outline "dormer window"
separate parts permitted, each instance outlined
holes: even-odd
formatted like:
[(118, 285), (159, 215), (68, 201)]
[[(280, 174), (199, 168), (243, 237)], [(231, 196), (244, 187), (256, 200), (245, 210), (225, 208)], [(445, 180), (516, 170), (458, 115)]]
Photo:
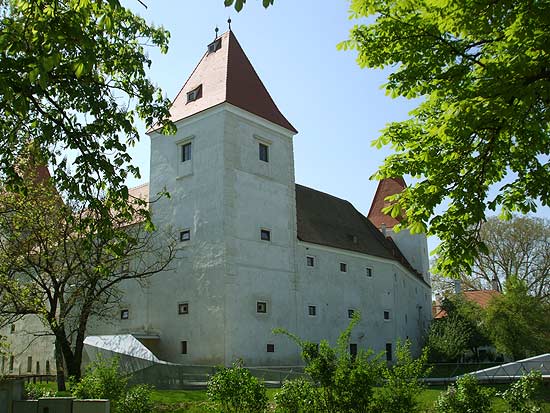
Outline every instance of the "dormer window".
[(216, 39), (216, 40), (208, 45), (208, 53), (214, 53), (221, 48), (221, 39)]
[(187, 103), (193, 102), (194, 101), (202, 97), (202, 84), (189, 92), (187, 92)]

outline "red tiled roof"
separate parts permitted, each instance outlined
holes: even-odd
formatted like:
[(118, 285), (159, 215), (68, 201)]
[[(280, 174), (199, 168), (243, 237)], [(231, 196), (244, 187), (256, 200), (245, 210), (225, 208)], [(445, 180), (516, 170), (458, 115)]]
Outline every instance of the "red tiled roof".
[[(174, 100), (170, 110), (172, 122), (186, 118), (222, 103), (227, 102), (296, 133), (298, 132), (281, 113), (272, 99), (244, 52), (233, 33), (229, 31), (220, 36), (222, 44), (220, 49), (215, 52), (205, 54)], [(198, 87), (202, 84), (202, 97), (192, 102), (187, 103), (187, 93)], [(155, 126), (148, 131), (155, 130)]]
[(396, 178), (387, 178), (380, 181), (376, 192), (372, 202), (368, 217), (371, 222), (378, 228), (381, 228), (383, 223), (388, 228), (392, 228), (400, 222), (399, 217), (395, 218), (392, 217), (383, 213), (382, 209), (390, 205), (385, 199), (389, 196), (402, 192), (406, 187), (406, 183), (402, 177)]
[[(491, 299), (496, 296), (500, 295), (501, 293), (497, 291), (493, 290), (472, 290), (470, 291), (463, 291), (462, 294), (466, 300), (477, 304), (482, 308), (487, 308)], [(438, 319), (446, 317), (447, 315), (446, 311), (442, 309), (440, 305), (436, 303), (432, 308), (433, 318)]]

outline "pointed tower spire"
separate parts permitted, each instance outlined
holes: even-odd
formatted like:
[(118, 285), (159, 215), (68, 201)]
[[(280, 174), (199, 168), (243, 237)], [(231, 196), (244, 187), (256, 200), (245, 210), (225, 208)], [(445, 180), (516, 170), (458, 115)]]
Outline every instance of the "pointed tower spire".
[[(280, 126), (294, 133), (298, 132), (283, 115), (274, 102), (241, 47), (232, 31), (228, 31), (220, 36), (209, 45), (207, 51), (172, 103), (170, 111), (172, 121), (176, 122), (223, 103), (228, 103)], [(153, 127), (149, 132), (157, 129)]]
[(383, 213), (381, 210), (391, 204), (385, 200), (388, 196), (394, 195), (402, 192), (406, 187), (406, 183), (402, 177), (396, 178), (387, 178), (379, 181), (378, 187), (372, 202), (368, 217), (371, 222), (379, 229), (383, 228), (391, 229), (400, 222), (400, 217), (394, 218)]

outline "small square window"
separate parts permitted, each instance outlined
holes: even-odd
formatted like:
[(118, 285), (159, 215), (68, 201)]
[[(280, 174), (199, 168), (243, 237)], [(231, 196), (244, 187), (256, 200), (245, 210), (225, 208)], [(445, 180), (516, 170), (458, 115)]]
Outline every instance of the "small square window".
[(353, 309), (348, 309), (348, 318), (353, 318), (354, 314), (355, 314), (355, 310)]
[(189, 304), (187, 303), (179, 303), (178, 306), (178, 314), (188, 314), (189, 308)]
[(16, 329), (16, 328), (15, 324), (11, 324), (10, 328), (10, 332), (13, 333), (15, 333)]
[(271, 231), (265, 229), (261, 229), (261, 240), (266, 241), (270, 241), (271, 239)]
[(216, 39), (216, 40), (209, 44), (208, 47), (208, 53), (214, 53), (221, 48), (221, 39)]
[(267, 302), (261, 301), (257, 301), (257, 313), (267, 313)]
[(386, 360), (388, 361), (392, 361), (392, 344), (390, 343), (386, 343)]
[(347, 272), (347, 264), (345, 263), (340, 263), (340, 271), (343, 272)]
[(269, 146), (265, 144), (261, 143), (259, 143), (259, 158), (260, 160), (265, 162), (269, 162)]
[(184, 230), (180, 232), (180, 242), (190, 241), (190, 230)]
[(188, 352), (187, 345), (187, 341), (181, 341), (181, 354), (187, 354)]
[(190, 161), (192, 158), (192, 144), (193, 143), (189, 142), (188, 143), (181, 145), (181, 161), (183, 162)]
[(197, 87), (189, 92), (187, 92), (187, 103), (193, 102), (193, 101), (197, 100), (202, 97), (202, 84)]
[(316, 316), (316, 306), (312, 305), (311, 305), (309, 306), (308, 307), (308, 314), (311, 316)]
[(373, 268), (367, 267), (366, 270), (366, 276), (368, 277), (372, 277), (373, 270), (371, 269)]
[(129, 310), (127, 309), (122, 309), (120, 313), (120, 318), (123, 320), (129, 319)]
[(309, 267), (314, 267), (315, 263), (315, 258), (312, 256), (307, 256), (306, 259), (306, 265)]
[(275, 350), (274, 351), (275, 347), (274, 344), (267, 344), (267, 352), (273, 353)]
[(355, 356), (357, 355), (357, 344), (355, 343), (350, 343), (349, 346), (349, 351), (350, 355)]
[(385, 310), (384, 313), (384, 320), (390, 320), (390, 312), (389, 310)]

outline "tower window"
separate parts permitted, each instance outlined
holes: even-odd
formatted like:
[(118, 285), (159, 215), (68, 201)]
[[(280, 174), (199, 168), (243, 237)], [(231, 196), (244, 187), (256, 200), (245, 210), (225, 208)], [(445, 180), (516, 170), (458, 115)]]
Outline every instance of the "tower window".
[(311, 305), (309, 306), (308, 307), (308, 314), (311, 316), (316, 316), (316, 306), (312, 305)]
[(373, 273), (373, 272), (372, 268), (368, 267), (366, 269), (366, 276), (368, 277), (372, 277)]
[(274, 344), (267, 344), (267, 352), (273, 353), (275, 350)]
[(306, 265), (309, 267), (314, 267), (315, 263), (315, 258), (312, 256), (307, 256), (306, 259)]
[(16, 329), (16, 328), (15, 324), (11, 324), (10, 328), (10, 332), (13, 333), (15, 333)]
[(343, 272), (347, 272), (347, 264), (345, 263), (340, 263), (340, 271)]
[(129, 319), (129, 310), (127, 309), (122, 309), (120, 313), (120, 318), (123, 320)]
[(216, 39), (216, 40), (209, 44), (208, 47), (208, 53), (214, 53), (221, 48), (221, 39)]
[(187, 341), (181, 341), (181, 354), (188, 354), (187, 343)]
[(355, 314), (355, 310), (353, 309), (348, 309), (348, 318), (353, 318), (354, 314)]
[(190, 241), (190, 230), (188, 229), (180, 232), (180, 242)]
[(267, 302), (261, 301), (257, 301), (257, 313), (267, 313)]
[(202, 84), (197, 87), (189, 92), (187, 92), (187, 103), (193, 102), (194, 101), (202, 97)]
[(270, 241), (271, 239), (271, 231), (265, 229), (261, 229), (261, 234), (260, 232), (261, 238), (261, 240), (266, 241)]
[(192, 143), (190, 142), (187, 143), (181, 146), (181, 157), (183, 163), (192, 159)]
[(260, 160), (265, 162), (269, 162), (269, 146), (265, 144), (261, 143), (259, 143), (259, 158)]
[(178, 306), (178, 314), (182, 315), (184, 314), (188, 314), (189, 307), (188, 303), (179, 303)]
[(390, 312), (389, 310), (385, 310), (384, 313), (384, 320), (390, 320)]

